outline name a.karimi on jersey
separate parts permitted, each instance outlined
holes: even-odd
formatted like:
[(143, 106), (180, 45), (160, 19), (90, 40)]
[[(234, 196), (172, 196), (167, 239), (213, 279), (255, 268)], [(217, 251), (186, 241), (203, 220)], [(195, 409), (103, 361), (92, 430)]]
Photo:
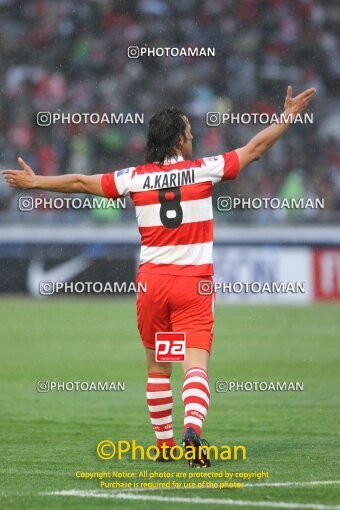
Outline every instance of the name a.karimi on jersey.
[(190, 169), (179, 172), (158, 173), (153, 175), (148, 175), (145, 179), (143, 185), (143, 189), (156, 189), (173, 187), (177, 187), (195, 183), (195, 174), (194, 167)]

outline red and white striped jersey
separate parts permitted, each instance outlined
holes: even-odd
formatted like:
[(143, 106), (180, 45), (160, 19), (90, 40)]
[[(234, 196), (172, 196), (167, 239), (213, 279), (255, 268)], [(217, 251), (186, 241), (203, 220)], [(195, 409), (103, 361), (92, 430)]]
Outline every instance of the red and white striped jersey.
[(150, 163), (135, 167), (131, 167), (102, 175), (101, 185), (104, 193), (107, 198), (116, 198), (129, 195), (134, 203), (141, 240), (141, 248), (139, 272), (149, 272), (163, 274), (197, 276), (207, 276), (213, 274), (212, 250), (213, 246), (213, 225), (212, 186), (222, 180), (233, 179), (237, 176), (239, 169), (239, 161), (236, 151), (231, 151), (218, 156), (185, 161), (181, 156), (167, 160), (164, 164)]

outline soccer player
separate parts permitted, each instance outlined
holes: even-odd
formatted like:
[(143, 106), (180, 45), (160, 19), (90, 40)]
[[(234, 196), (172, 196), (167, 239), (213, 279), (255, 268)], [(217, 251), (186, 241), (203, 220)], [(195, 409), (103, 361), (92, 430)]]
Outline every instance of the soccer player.
[[(23, 170), (6, 170), (2, 172), (8, 184), (14, 188), (42, 190), (69, 193), (85, 193), (113, 198), (129, 195), (134, 203), (141, 239), (141, 253), (137, 282), (146, 283), (147, 292), (137, 294), (137, 316), (140, 335), (145, 348), (148, 372), (147, 399), (151, 421), (161, 453), (157, 460), (164, 461), (169, 459), (167, 450), (175, 445), (172, 424), (172, 392), (170, 382), (172, 364), (167, 362), (155, 362), (155, 336), (157, 332), (186, 332), (186, 358), (183, 364), (184, 380), (182, 395), (185, 409), (183, 439), (183, 447), (194, 446), (197, 452), (206, 443), (201, 438), (202, 426), (208, 411), (210, 394), (209, 389), (208, 366), (213, 334), (214, 293), (202, 296), (199, 292), (199, 283), (202, 279), (212, 283), (213, 273), (212, 253), (213, 237), (212, 186), (223, 180), (236, 178), (240, 170), (259, 158), (288, 130), (290, 123), (285, 120), (271, 125), (260, 132), (241, 148), (213, 157), (208, 157), (192, 160), (192, 137), (190, 124), (184, 113), (171, 107), (158, 113), (150, 121), (147, 142), (145, 164), (104, 174), (88, 175), (71, 174), (53, 177), (38, 176), (22, 159), (18, 160)], [(305, 110), (316, 90), (311, 88), (292, 98), (292, 87), (288, 87), (284, 110), (285, 118), (291, 120)], [(203, 451), (200, 459), (198, 455), (188, 463), (194, 467), (208, 467), (210, 463)]]

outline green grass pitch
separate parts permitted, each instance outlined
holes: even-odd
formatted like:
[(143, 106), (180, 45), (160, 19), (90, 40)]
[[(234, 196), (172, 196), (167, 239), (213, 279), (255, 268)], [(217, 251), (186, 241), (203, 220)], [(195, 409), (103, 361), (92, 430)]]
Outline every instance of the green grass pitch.
[[(139, 500), (47, 495), (43, 493), (73, 489), (79, 491), (99, 490), (97, 480), (87, 481), (75, 479), (75, 471), (132, 471), (149, 470), (190, 472), (185, 460), (174, 464), (159, 465), (148, 461), (101, 461), (95, 452), (97, 442), (104, 439), (134, 439), (145, 446), (153, 444), (153, 433), (149, 423), (145, 399), (146, 373), (143, 348), (138, 335), (133, 300), (54, 298), (35, 301), (23, 298), (0, 299), (1, 459), (1, 509), (137, 509), (149, 509), (222, 508), (214, 501), (231, 500), (274, 503), (299, 503), (303, 509), (318, 504), (325, 509), (340, 503), (339, 485), (277, 486), (222, 490), (163, 490), (133, 493), (148, 498), (208, 498), (210, 503), (193, 503), (143, 499)], [(338, 305), (325, 304), (306, 307), (217, 306), (215, 333), (210, 370), (211, 404), (203, 435), (213, 444), (244, 444), (247, 448), (247, 461), (213, 462), (213, 471), (270, 471), (268, 483), (324, 481), (339, 480), (339, 396), (340, 314)], [(214, 391), (214, 382), (221, 379), (244, 381), (304, 381), (304, 392), (232, 392), (219, 394)], [(35, 385), (38, 380), (79, 381), (125, 381), (125, 392), (63, 392), (37, 393)], [(180, 440), (183, 410), (180, 393), (182, 377), (181, 366), (175, 366), (173, 380), (175, 437)], [(100, 489), (107, 495), (115, 491)], [(245, 504), (236, 508), (254, 508)]]

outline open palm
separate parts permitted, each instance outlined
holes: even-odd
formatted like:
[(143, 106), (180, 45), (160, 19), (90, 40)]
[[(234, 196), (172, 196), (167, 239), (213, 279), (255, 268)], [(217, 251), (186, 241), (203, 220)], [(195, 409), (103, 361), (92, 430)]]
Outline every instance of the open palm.
[(307, 107), (310, 101), (316, 92), (316, 88), (310, 88), (301, 93), (295, 97), (292, 96), (293, 92), (292, 87), (288, 85), (287, 94), (284, 107), (285, 109), (285, 114), (291, 114), (295, 117), (297, 115), (302, 113)]
[(7, 183), (12, 187), (22, 189), (31, 189), (33, 186), (35, 175), (33, 171), (30, 166), (28, 166), (22, 158), (18, 158), (19, 163), (24, 170), (14, 170), (8, 169), (1, 171)]

